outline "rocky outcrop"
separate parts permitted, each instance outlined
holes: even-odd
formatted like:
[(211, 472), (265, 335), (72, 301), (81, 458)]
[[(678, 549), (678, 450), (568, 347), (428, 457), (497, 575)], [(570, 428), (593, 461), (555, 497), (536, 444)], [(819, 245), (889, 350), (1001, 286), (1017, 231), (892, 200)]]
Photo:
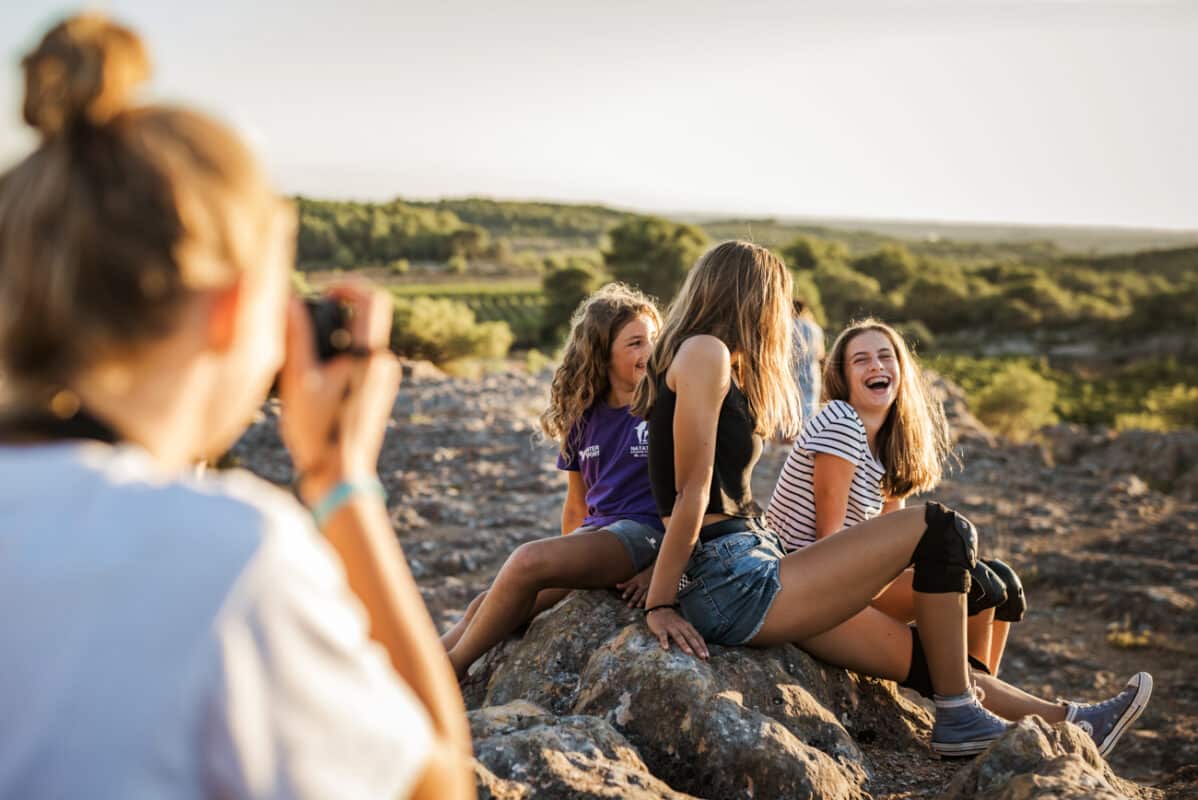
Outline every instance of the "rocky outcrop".
[(534, 797), (546, 800), (685, 800), (690, 796), (675, 791), (651, 774), (635, 749), (606, 722), (591, 716), (557, 717), (530, 703), (520, 701), (471, 712), (469, 716), (476, 755), (476, 773), (480, 799), (521, 800)]
[(521, 641), (510, 642), (476, 668), (468, 683), (474, 701), (488, 710), (521, 701), (534, 703), (566, 720), (593, 720), (626, 738), (652, 773), (678, 791), (709, 798), (774, 797), (863, 798), (870, 772), (859, 741), (926, 754), (925, 741), (930, 721), (925, 711), (898, 695), (892, 683), (863, 678), (823, 664), (793, 646), (758, 650), (712, 647), (710, 661), (701, 661), (674, 649), (664, 652), (645, 627), (640, 613), (628, 610), (615, 596), (606, 592), (576, 592), (534, 621)]
[[(1091, 431), (1080, 426), (1063, 424), (1044, 429), (1042, 433), (1056, 464), (1075, 465), (1095, 475), (1106, 476), (1116, 483), (1116, 490), (1130, 490), (1143, 495), (1149, 487), (1174, 494), (1183, 499), (1198, 500), (1198, 431), (1161, 432), (1134, 430), (1117, 433), (1105, 430)], [(1138, 487), (1133, 481), (1133, 477), (1142, 480)]]
[(1022, 719), (970, 765), (959, 772), (943, 796), (944, 800), (1031, 800), (1037, 798), (1060, 800), (1117, 800), (1158, 797), (1159, 793), (1139, 787), (1118, 778), (1099, 754), (1091, 739), (1076, 727), (1063, 723), (1050, 725), (1038, 717)]
[[(877, 763), (911, 768), (936, 762), (926, 746), (931, 722), (927, 712), (898, 693), (893, 683), (865, 678), (822, 663), (793, 646), (762, 649), (713, 647), (706, 662), (672, 649), (664, 652), (637, 612), (628, 610), (611, 592), (576, 592), (532, 623), (522, 638), (509, 640), (474, 668), (466, 684), (476, 749), (480, 794), (497, 798), (546, 797), (724, 798), (799, 797), (849, 800), (869, 797)], [(959, 767), (944, 796), (948, 800), (1029, 800), (1033, 798), (1158, 798), (1162, 794), (1119, 779), (1078, 727), (1031, 718), (1021, 721), (976, 760)]]

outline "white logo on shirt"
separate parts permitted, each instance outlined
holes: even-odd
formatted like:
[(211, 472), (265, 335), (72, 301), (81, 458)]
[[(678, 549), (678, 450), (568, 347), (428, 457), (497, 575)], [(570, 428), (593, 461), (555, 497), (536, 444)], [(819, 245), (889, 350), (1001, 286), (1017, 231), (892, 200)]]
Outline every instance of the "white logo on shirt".
[(600, 449), (599, 445), (591, 445), (580, 452), (579, 457), (580, 461), (584, 461), (590, 458), (597, 458), (600, 454)]
[(641, 421), (634, 429), (637, 441), (637, 443), (630, 446), (629, 452), (632, 457), (641, 458), (647, 457), (648, 447), (648, 438), (647, 421)]

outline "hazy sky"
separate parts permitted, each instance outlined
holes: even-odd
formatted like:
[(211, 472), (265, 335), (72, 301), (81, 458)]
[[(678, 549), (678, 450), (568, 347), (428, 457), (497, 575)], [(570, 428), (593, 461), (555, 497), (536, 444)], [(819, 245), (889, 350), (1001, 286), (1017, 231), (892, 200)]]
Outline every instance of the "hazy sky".
[[(1198, 228), (1198, 1), (980, 0), (689, 2), (398, 2), (366, 0), (307, 2), (123, 0), (102, 6), (138, 29), (150, 44), (157, 68), (148, 96), (200, 105), (231, 120), (255, 140), (283, 191), (331, 197), (377, 198), (485, 195), (589, 201), (653, 210)], [(0, 163), (8, 164), (32, 146), (34, 137), (19, 122), (19, 58), (69, 6), (37, 1), (0, 3)]]

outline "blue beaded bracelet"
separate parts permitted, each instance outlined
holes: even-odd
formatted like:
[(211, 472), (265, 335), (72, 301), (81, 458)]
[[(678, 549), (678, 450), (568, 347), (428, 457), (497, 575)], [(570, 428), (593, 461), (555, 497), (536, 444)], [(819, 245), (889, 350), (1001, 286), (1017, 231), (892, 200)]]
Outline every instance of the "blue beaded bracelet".
[(318, 528), (322, 528), (337, 511), (357, 494), (364, 492), (375, 494), (385, 500), (386, 494), (383, 485), (376, 479), (362, 481), (342, 481), (333, 488), (317, 503), (311, 508), (311, 513)]

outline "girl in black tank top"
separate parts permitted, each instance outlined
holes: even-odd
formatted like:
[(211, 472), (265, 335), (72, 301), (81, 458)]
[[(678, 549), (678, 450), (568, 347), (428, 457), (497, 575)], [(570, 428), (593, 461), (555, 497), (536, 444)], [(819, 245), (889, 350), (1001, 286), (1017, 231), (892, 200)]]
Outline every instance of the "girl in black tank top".
[[(1007, 730), (1009, 723), (983, 708), (973, 687), (1012, 720), (1033, 713), (1052, 721), (1080, 719), (1104, 753), (1143, 709), (1151, 689), (1151, 677), (1141, 672), (1112, 702), (1094, 707), (1043, 701), (1018, 691), (988, 674), (969, 672), (965, 641), (965, 594), (977, 555), (977, 533), (967, 519), (938, 504), (897, 511), (859, 524), (784, 557), (778, 538), (759, 521), (748, 481), (765, 433), (791, 433), (797, 426), (797, 395), (790, 373), (790, 274), (774, 254), (753, 244), (727, 241), (706, 253), (690, 272), (669, 313), (632, 410), (650, 421), (649, 462), (655, 500), (667, 524), (646, 602), (646, 622), (665, 650), (674, 642), (686, 653), (707, 658), (706, 640), (726, 645), (796, 643), (821, 659), (867, 674), (900, 681), (935, 696), (937, 708), (931, 747), (942, 755), (978, 754)], [(918, 632), (868, 605), (872, 598), (913, 563)]]
[[(761, 454), (763, 438), (755, 431), (754, 421), (743, 392), (732, 382), (720, 408), (716, 436), (715, 455), (706, 513), (742, 518), (757, 518), (763, 512), (752, 496), (751, 481), (752, 471)], [(648, 464), (651, 483), (660, 514), (665, 518), (671, 514), (677, 497), (674, 458), (674, 414), (677, 397), (662, 377), (659, 381), (659, 398), (648, 418), (650, 445)]]

